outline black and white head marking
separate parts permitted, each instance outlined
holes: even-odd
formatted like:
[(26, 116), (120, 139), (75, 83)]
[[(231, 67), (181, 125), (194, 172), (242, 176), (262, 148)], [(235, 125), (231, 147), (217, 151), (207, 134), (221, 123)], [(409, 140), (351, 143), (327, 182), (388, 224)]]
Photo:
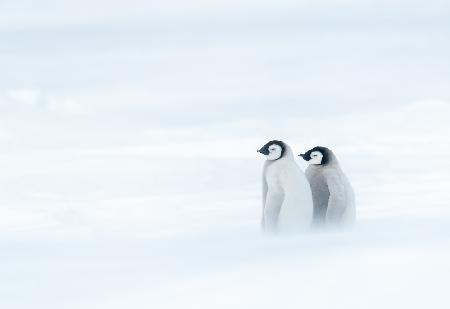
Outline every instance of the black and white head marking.
[(329, 163), (330, 159), (330, 155), (331, 151), (328, 148), (320, 146), (317, 146), (313, 148), (304, 153), (299, 155), (300, 156), (311, 165), (325, 165)]
[(280, 141), (276, 140), (273, 140), (267, 143), (260, 149), (258, 151), (266, 156), (268, 160), (274, 161), (279, 159), (283, 157), (285, 150), (286, 147), (284, 143)]

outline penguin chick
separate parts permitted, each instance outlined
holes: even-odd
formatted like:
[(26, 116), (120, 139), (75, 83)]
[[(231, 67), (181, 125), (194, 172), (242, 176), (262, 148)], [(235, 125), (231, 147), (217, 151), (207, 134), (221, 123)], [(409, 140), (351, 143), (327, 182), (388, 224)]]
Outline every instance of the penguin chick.
[(300, 155), (309, 165), (306, 170), (305, 174), (310, 184), (312, 193), (314, 206), (313, 223), (315, 226), (328, 225), (332, 226), (350, 224), (355, 221), (355, 201), (353, 188), (341, 168), (333, 152), (329, 149), (325, 147), (317, 146)]
[(291, 148), (282, 141), (272, 140), (264, 145), (258, 152), (266, 156), (266, 160), (263, 170), (263, 193), (262, 224), (263, 230), (267, 232), (284, 233), (293, 233), (309, 229), (312, 221), (313, 207), (311, 190), (308, 182), (303, 172), (296, 163)]

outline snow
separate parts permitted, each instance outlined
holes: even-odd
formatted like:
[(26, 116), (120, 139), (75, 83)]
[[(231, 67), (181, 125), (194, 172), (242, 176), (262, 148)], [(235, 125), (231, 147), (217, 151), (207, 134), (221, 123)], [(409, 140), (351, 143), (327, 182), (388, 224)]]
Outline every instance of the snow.
[[(450, 303), (450, 208), (448, 196), (450, 185), (450, 117), (449, 4), (445, 1), (308, 1), (260, 2), (256, 11), (254, 1), (173, 1), (160, 3), (145, 1), (62, 1), (56, 4), (45, 1), (15, 0), (0, 3), (0, 41), (0, 51), (0, 108), (0, 308), (14, 309), (217, 308), (448, 308)], [(261, 210), (261, 172), (264, 159), (255, 151), (272, 138), (286, 141), (297, 155), (319, 144), (333, 149), (354, 187), (357, 201), (357, 224), (352, 230), (320, 231), (294, 237), (265, 237), (259, 229)], [(306, 165), (299, 157), (297, 163), (304, 169)]]
[[(282, 131), (291, 133), (286, 139), (298, 153), (312, 146), (313, 138), (334, 149), (353, 184), (357, 195), (358, 223), (352, 230), (314, 232), (296, 237), (264, 237), (259, 230), (260, 210), (260, 176), (263, 160), (255, 151), (265, 140), (251, 132), (233, 138), (224, 133), (205, 132), (200, 140), (188, 141), (180, 131), (144, 131), (148, 139), (130, 146), (94, 147), (36, 149), (26, 153), (20, 148), (2, 153), (1, 168), (2, 207), (0, 211), (2, 308), (176, 308), (180, 307), (213, 308), (296, 308), (303, 306), (314, 308), (368, 308), (421, 307), (446, 308), (450, 300), (446, 288), (450, 282), (450, 206), (447, 199), (450, 149), (447, 137), (450, 106), (447, 102), (428, 101), (411, 104), (385, 112), (373, 112), (288, 122)], [(300, 129), (318, 125), (314, 138)], [(243, 125), (230, 123), (229, 131), (238, 131)]]

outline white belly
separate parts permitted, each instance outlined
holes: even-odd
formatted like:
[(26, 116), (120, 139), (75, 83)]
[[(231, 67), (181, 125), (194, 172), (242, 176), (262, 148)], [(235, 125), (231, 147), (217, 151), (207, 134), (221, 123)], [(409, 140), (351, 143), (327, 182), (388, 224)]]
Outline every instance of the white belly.
[[(268, 186), (265, 211), (265, 216), (269, 225), (266, 227), (273, 227), (277, 233), (294, 233), (309, 229), (312, 221), (313, 209), (312, 196), (309, 184), (302, 171), (296, 166), (282, 168), (282, 173), (278, 169), (268, 170), (266, 175), (266, 179)], [(276, 222), (273, 222), (273, 215), (275, 207), (280, 207)]]

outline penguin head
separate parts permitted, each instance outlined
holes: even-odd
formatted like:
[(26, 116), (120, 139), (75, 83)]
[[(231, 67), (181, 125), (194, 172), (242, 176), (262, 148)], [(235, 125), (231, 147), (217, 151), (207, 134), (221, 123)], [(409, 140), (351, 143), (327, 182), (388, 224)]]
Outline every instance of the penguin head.
[(264, 145), (261, 149), (257, 151), (265, 155), (267, 159), (267, 160), (274, 161), (279, 159), (282, 158), (285, 152), (286, 146), (283, 142), (276, 140), (272, 140)]
[(332, 154), (330, 149), (329, 149), (325, 147), (317, 146), (313, 148), (304, 153), (299, 155), (301, 157), (311, 165), (325, 165), (329, 163), (330, 161), (331, 154)]

